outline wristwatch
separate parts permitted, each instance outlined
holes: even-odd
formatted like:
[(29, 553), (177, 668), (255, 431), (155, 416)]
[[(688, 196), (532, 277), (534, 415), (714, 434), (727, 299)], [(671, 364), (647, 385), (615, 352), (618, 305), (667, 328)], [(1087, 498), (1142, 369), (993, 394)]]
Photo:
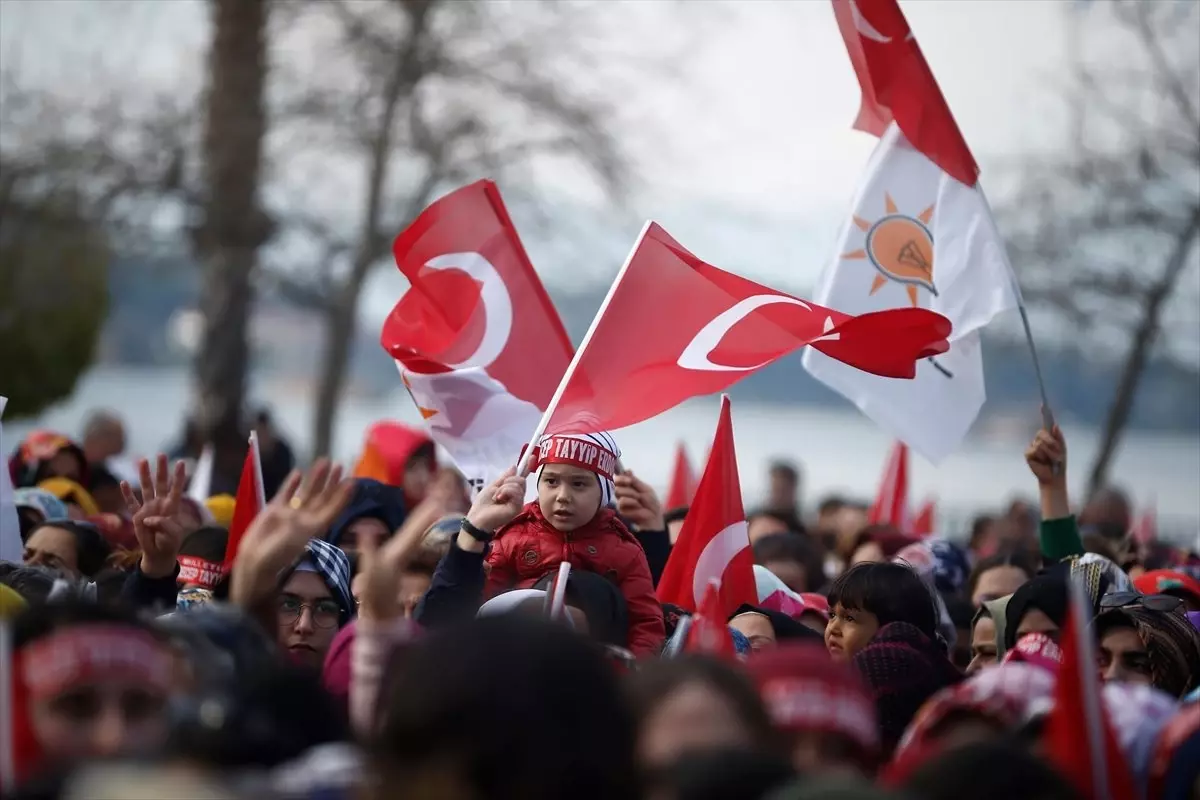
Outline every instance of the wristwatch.
[(468, 519), (464, 517), (461, 523), (461, 530), (473, 538), (482, 543), (490, 542), (494, 535), (494, 531), (486, 531), (472, 524)]

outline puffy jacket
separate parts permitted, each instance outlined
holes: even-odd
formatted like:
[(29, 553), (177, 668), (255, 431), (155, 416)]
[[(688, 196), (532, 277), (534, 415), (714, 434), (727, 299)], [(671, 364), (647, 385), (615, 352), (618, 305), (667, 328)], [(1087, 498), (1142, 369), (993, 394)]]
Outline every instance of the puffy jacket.
[(497, 531), (486, 560), (487, 578), (484, 593), (485, 600), (512, 588), (528, 588), (567, 560), (575, 568), (603, 575), (617, 585), (626, 601), (629, 621), (628, 648), (637, 656), (657, 655), (661, 650), (665, 635), (661, 605), (657, 601), (645, 553), (637, 540), (611, 509), (602, 509), (587, 525), (569, 532), (559, 532), (543, 516), (537, 502), (530, 502), (515, 519)]

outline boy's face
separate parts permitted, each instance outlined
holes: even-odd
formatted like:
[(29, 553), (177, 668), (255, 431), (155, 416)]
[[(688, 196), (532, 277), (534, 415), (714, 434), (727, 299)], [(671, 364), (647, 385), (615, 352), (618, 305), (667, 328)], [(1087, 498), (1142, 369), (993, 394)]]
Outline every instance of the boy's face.
[(595, 473), (576, 467), (560, 464), (548, 464), (542, 468), (538, 483), (538, 502), (543, 515), (557, 530), (568, 533), (589, 523), (599, 510), (602, 496), (599, 478)]

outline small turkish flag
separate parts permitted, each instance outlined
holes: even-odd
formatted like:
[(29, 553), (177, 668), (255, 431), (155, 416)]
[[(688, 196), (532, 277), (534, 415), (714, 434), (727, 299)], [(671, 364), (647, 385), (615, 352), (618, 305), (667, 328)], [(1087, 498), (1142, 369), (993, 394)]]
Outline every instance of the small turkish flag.
[(876, 498), (870, 508), (868, 516), (868, 524), (890, 525), (898, 531), (905, 533), (909, 532), (908, 489), (908, 447), (901, 442), (897, 442), (894, 446), (882, 476)]
[(237, 491), (233, 514), (230, 524), (223, 570), (226, 574), (232, 569), (244, 534), (266, 503), (258, 441), (256, 433), (252, 431)]
[(1075, 785), (1083, 797), (1093, 800), (1123, 800), (1136, 796), (1127, 764), (1105, 707), (1099, 679), (1093, 634), (1089, 627), (1090, 605), (1083, 585), (1072, 579), (1068, 618), (1060, 639), (1062, 659), (1058, 667), (1053, 706), (1046, 719), (1043, 738), (1046, 759)]
[(708, 461), (676, 543), (672, 550), (657, 588), (657, 596), (661, 602), (672, 603), (690, 611), (698, 608), (711, 581), (719, 582), (719, 608), (722, 622), (742, 604), (757, 605), (758, 597), (747, 527), (743, 506), (732, 429), (729, 397), (722, 396), (718, 426)]
[(666, 509), (681, 508), (690, 505), (696, 490), (696, 477), (685, 448), (681, 441), (677, 446), (676, 456), (665, 504)]
[(927, 499), (920, 508), (916, 514), (911, 526), (911, 533), (916, 536), (923, 537), (931, 536), (935, 532), (936, 526), (936, 505), (934, 499)]
[(707, 587), (698, 611), (694, 614), (684, 647), (685, 652), (700, 653), (724, 659), (735, 659), (737, 654), (727, 623), (720, 592), (719, 583), (715, 578)]
[(612, 431), (649, 419), (692, 397), (716, 393), (801, 346), (810, 345), (834, 359), (864, 371), (892, 378), (913, 378), (917, 361), (946, 351), (951, 327), (946, 317), (920, 308), (894, 309), (854, 316), (817, 306), (703, 263), (652, 221), (645, 228), (604, 301), (560, 389), (562, 393), (547, 422), (545, 433)]

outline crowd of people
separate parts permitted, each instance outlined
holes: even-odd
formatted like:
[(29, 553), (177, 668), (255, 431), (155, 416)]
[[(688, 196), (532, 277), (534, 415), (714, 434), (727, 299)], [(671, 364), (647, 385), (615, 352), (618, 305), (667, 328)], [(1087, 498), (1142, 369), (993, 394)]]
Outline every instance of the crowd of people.
[(660, 602), (656, 589), (689, 510), (667, 507), (635, 471), (577, 457), (581, 446), (620, 456), (610, 434), (556, 436), (527, 479), (511, 471), (473, 496), (420, 430), (389, 481), (352, 476), (325, 459), (289, 473), (291, 450), (276, 458), (266, 504), (230, 546), (238, 512), (231, 485), (204, 499), (189, 494), (190, 466), (165, 455), (124, 463), (122, 422), (108, 414), (96, 416), (78, 443), (59, 432), (36, 431), (10, 458), (24, 563), (0, 563), (0, 599), (11, 679), (5, 742), (6, 798), (391, 798), (429, 800), (592, 798), (832, 800), (836, 798), (1094, 800), (1048, 753), (1047, 733), (1075, 585), (1084, 587), (1103, 700), (1135, 795), (1109, 800), (1186, 800), (1200, 795), (1200, 554), (1131, 537), (1130, 505), (1116, 489), (1099, 492), (1076, 509), (1067, 497), (1067, 445), (1059, 429), (1040, 431), (1024, 453), (1039, 503), (1016, 502), (962, 530), (926, 538), (869, 520), (865, 505), (828, 497), (807, 514), (799, 501), (799, 472), (785, 463), (772, 468), (770, 497), (746, 520), (760, 596), (699, 637), (694, 610)]

